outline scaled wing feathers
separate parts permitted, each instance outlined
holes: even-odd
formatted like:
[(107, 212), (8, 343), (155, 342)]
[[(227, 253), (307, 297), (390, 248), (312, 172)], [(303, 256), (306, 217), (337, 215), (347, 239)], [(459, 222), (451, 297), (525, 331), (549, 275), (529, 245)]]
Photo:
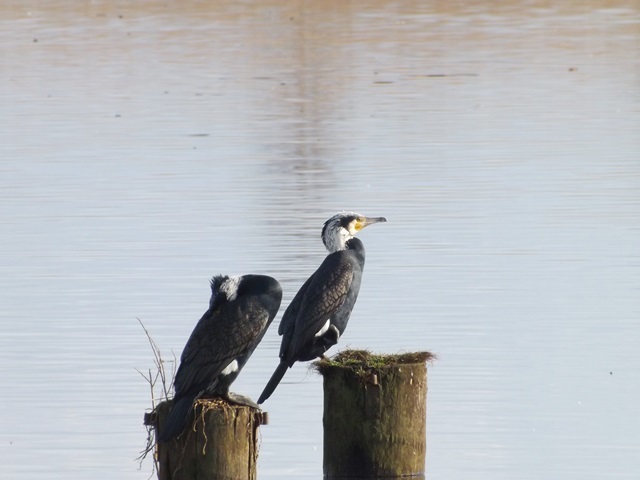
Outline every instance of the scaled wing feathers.
[(353, 268), (350, 262), (342, 261), (342, 256), (338, 254), (333, 254), (328, 256), (310, 279), (295, 319), (294, 332), (285, 356), (289, 362), (295, 361), (298, 354), (308, 343), (313, 341), (314, 337), (326, 322), (340, 307), (345, 301), (353, 279)]
[(248, 350), (254, 343), (258, 328), (264, 328), (268, 321), (268, 313), (257, 310), (244, 311), (240, 321), (228, 321), (228, 316), (234, 314), (224, 307), (212, 314), (217, 318), (205, 318), (212, 313), (209, 312), (201, 319), (191, 335), (186, 345), (181, 358), (181, 364), (175, 379), (176, 392), (181, 391), (187, 391), (205, 386), (210, 379), (217, 377), (220, 373), (229, 363)]

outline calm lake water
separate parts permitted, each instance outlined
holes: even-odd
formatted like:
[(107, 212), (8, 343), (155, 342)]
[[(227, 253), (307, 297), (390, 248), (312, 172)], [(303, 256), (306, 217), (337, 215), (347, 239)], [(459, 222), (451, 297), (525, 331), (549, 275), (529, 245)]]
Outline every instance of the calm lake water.
[[(343, 208), (389, 219), (360, 233), (368, 254), (361, 293), (346, 333), (333, 354), (346, 346), (390, 353), (428, 349), (440, 357), (429, 370), (427, 478), (434, 479), (637, 479), (640, 471), (640, 11), (639, 2), (495, 2), (314, 2), (269, 0), (262, 2), (57, 2), (44, 0), (0, 3), (0, 382), (0, 477), (8, 479), (147, 479), (153, 470), (149, 459), (139, 468), (134, 460), (146, 442), (142, 416), (150, 406), (149, 387), (136, 371), (153, 367), (152, 354), (136, 317), (143, 321), (167, 359), (179, 353), (208, 302), (212, 274), (267, 273), (279, 279), (285, 292), (282, 310), (325, 255), (319, 236), (323, 220)], [(260, 480), (322, 478), (322, 380), (302, 363), (294, 367), (266, 406), (272, 422), (261, 429)], [(256, 399), (277, 362), (279, 316), (233, 388)]]

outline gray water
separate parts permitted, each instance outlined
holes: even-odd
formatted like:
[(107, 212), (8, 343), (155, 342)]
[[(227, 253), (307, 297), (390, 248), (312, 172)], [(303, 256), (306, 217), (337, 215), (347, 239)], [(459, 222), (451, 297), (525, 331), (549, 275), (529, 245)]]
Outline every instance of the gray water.
[[(440, 357), (429, 369), (427, 478), (434, 479), (637, 479), (640, 472), (640, 11), (638, 2), (593, 2), (588, 6), (531, 1), (480, 5), (446, 2), (266, 2), (3, 2), (0, 6), (0, 464), (0, 479), (147, 479), (153, 470), (149, 458), (140, 469), (134, 460), (146, 442), (142, 416), (151, 404), (149, 387), (136, 371), (154, 367), (151, 352), (137, 318), (143, 321), (167, 359), (177, 356), (208, 302), (211, 274), (267, 273), (279, 279), (285, 292), (283, 308), (325, 255), (318, 233), (325, 218), (342, 209), (389, 219), (360, 233), (368, 252), (363, 286), (347, 332), (333, 353), (348, 346), (389, 353), (428, 349)], [(322, 474), (321, 377), (296, 364), (265, 407), (272, 422), (261, 429), (259, 479), (320, 479)], [(277, 362), (279, 316), (233, 388), (256, 399)]]

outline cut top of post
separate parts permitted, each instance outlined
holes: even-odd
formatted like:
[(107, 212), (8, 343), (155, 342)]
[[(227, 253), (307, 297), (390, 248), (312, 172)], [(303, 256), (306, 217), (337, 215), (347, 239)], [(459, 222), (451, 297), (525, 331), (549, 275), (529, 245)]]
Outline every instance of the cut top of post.
[(402, 365), (415, 364), (422, 364), (435, 360), (436, 356), (428, 351), (397, 354), (383, 354), (385, 355), (374, 354), (366, 350), (345, 350), (330, 358), (326, 358), (313, 363), (313, 367), (322, 375), (335, 368), (351, 370), (359, 376), (365, 378), (369, 378), (377, 372), (383, 369)]

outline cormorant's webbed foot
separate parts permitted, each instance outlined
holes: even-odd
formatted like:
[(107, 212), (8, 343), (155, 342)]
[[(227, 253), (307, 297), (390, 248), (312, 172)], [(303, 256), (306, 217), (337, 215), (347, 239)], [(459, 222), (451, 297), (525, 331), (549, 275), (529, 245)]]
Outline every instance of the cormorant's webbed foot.
[(248, 397), (238, 394), (232, 392), (228, 392), (224, 395), (221, 395), (221, 397), (228, 401), (228, 402), (243, 406), (248, 406), (253, 408), (260, 409), (260, 406)]

